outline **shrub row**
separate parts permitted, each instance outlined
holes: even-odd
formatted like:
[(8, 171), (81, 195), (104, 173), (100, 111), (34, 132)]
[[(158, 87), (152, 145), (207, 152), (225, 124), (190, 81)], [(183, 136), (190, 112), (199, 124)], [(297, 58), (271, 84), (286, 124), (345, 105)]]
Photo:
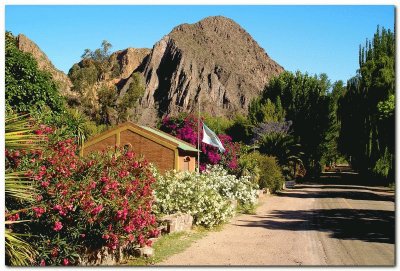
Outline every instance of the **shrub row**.
[(250, 182), (248, 177), (237, 178), (233, 175), (228, 174), (228, 172), (220, 166), (216, 165), (207, 167), (205, 171), (200, 174), (195, 172), (181, 172), (171, 171), (163, 175), (158, 174), (153, 168), (157, 181), (157, 186), (155, 190), (156, 202), (154, 210), (157, 214), (170, 214), (178, 212), (187, 213), (191, 214), (194, 218), (194, 224), (201, 225), (207, 227), (211, 227), (224, 222), (233, 216), (235, 209), (232, 207), (231, 200), (236, 200), (243, 205), (255, 205), (257, 198), (256, 188), (254, 184)]

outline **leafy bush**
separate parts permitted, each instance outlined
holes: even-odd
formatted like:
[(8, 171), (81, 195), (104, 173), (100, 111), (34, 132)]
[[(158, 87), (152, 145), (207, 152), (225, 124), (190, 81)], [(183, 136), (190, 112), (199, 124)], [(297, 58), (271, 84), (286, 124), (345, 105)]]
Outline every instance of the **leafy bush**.
[(13, 231), (19, 233), (32, 233), (30, 241), (38, 251), (37, 265), (71, 265), (79, 263), (79, 256), (87, 249), (97, 249), (106, 245), (111, 251), (123, 247), (151, 245), (149, 238), (159, 235), (156, 226), (156, 217), (152, 214), (153, 194), (153, 184), (155, 180), (145, 161), (136, 158), (133, 152), (129, 150), (106, 151), (93, 154), (87, 158), (82, 158), (76, 155), (76, 146), (71, 139), (53, 144), (46, 152), (35, 152), (25, 156), (20, 152), (8, 151), (6, 157), (17, 170), (24, 169), (31, 169), (29, 175), (35, 180), (37, 191), (36, 202), (31, 206), (25, 206), (26, 211), (18, 214), (18, 219), (31, 221), (26, 225), (15, 224)]
[(241, 172), (241, 174), (246, 174), (250, 175), (253, 182), (257, 182), (260, 189), (265, 188), (269, 188), (272, 193), (273, 193), (282, 188), (284, 180), (281, 169), (278, 164), (275, 157), (263, 155), (258, 152), (252, 152), (241, 156), (239, 161)]
[(226, 221), (234, 215), (234, 210), (229, 201), (235, 199), (244, 205), (253, 205), (256, 201), (256, 191), (253, 184), (245, 177), (238, 179), (234, 176), (227, 173), (227, 171), (220, 166), (210, 166), (202, 174), (186, 171), (180, 172), (172, 171), (168, 172), (163, 176), (155, 173), (157, 180), (157, 186), (155, 190), (156, 201), (155, 208), (155, 212), (161, 214), (172, 214), (178, 212), (191, 214), (194, 218), (194, 223), (198, 225), (202, 225), (206, 227), (211, 227)]

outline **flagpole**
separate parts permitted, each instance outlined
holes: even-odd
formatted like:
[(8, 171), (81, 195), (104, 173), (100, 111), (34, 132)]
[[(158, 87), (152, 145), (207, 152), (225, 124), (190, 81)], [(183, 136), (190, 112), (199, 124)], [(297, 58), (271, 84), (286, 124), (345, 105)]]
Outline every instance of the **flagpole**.
[(198, 163), (197, 171), (199, 174), (200, 170), (200, 94), (199, 92), (198, 105), (198, 142), (197, 146), (198, 150), (198, 154), (197, 165)]

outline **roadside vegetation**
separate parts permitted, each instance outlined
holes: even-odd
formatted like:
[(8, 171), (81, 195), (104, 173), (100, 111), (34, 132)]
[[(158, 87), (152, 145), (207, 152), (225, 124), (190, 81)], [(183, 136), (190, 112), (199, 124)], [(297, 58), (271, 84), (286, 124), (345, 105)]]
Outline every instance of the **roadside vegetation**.
[[(83, 158), (78, 155), (78, 150), (88, 138), (103, 131), (113, 124), (132, 119), (135, 106), (144, 93), (144, 86), (138, 73), (131, 76), (131, 83), (123, 97), (110, 85), (96, 85), (106, 76), (118, 76), (120, 71), (116, 62), (110, 61), (110, 43), (104, 41), (100, 49), (84, 51), (81, 64), (71, 68), (69, 75), (76, 91), (86, 93), (80, 104), (68, 103), (60, 93), (50, 74), (39, 70), (36, 61), (31, 55), (18, 50), (14, 36), (10, 32), (5, 32), (5, 95), (6, 115), (5, 192), (6, 264), (15, 266), (38, 265), (79, 265), (85, 252), (106, 247), (113, 251), (153, 245), (152, 238), (160, 237), (154, 245), (156, 253), (153, 258), (131, 260), (130, 265), (145, 265), (157, 263), (183, 250), (192, 242), (205, 235), (208, 229), (215, 229), (227, 221), (237, 212), (253, 213), (257, 205), (257, 190), (262, 189), (275, 193), (281, 189), (285, 181), (316, 177), (324, 170), (342, 162), (349, 163), (351, 168), (394, 188), (395, 55), (393, 31), (378, 27), (374, 37), (359, 49), (359, 69), (356, 76), (345, 82), (331, 82), (325, 74), (315, 75), (299, 72), (284, 72), (270, 81), (261, 92), (260, 96), (251, 102), (247, 115), (238, 115), (231, 118), (215, 117), (205, 114), (199, 117), (219, 136), (226, 150), (223, 154), (217, 148), (201, 143), (200, 172), (168, 172), (162, 175), (145, 160), (128, 149), (108, 150)], [(160, 118), (158, 128), (197, 147), (197, 117), (189, 114)], [(177, 212), (192, 214), (197, 231), (160, 236), (158, 218)], [(90, 91), (95, 84), (99, 90), (95, 95)], [(239, 206), (234, 210), (233, 201)]]

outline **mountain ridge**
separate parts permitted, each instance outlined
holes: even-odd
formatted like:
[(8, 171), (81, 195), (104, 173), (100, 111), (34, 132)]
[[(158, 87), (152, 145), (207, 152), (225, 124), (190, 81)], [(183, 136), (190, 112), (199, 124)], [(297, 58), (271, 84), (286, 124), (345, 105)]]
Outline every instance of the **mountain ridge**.
[[(181, 112), (193, 113), (197, 111), (199, 100), (202, 111), (217, 116), (223, 116), (231, 118), (238, 113), (247, 113), (249, 102), (259, 94), (270, 79), (284, 71), (283, 67), (270, 58), (263, 48), (253, 39), (249, 33), (233, 20), (222, 16), (209, 16), (193, 24), (182, 24), (175, 27), (170, 32), (155, 43), (152, 49), (142, 48), (128, 48), (114, 52), (109, 56), (108, 61), (110, 68), (105, 74), (85, 91), (91, 95), (92, 103), (95, 107), (101, 106), (97, 102), (97, 92), (101, 86), (105, 85), (116, 90), (120, 101), (131, 85), (133, 73), (139, 73), (143, 80), (145, 89), (144, 93), (137, 103), (132, 112), (135, 121), (143, 125), (154, 125), (160, 117), (167, 115), (175, 115)], [(71, 80), (71, 70), (84, 68), (84, 59), (70, 67), (69, 77), (57, 69), (35, 43), (31, 41), (24, 35), (20, 34), (18, 39), (19, 49), (31, 53), (37, 59), (40, 68), (49, 71), (55, 80), (61, 84), (60, 92), (69, 99), (74, 99), (79, 102), (87, 95), (77, 91)]]

